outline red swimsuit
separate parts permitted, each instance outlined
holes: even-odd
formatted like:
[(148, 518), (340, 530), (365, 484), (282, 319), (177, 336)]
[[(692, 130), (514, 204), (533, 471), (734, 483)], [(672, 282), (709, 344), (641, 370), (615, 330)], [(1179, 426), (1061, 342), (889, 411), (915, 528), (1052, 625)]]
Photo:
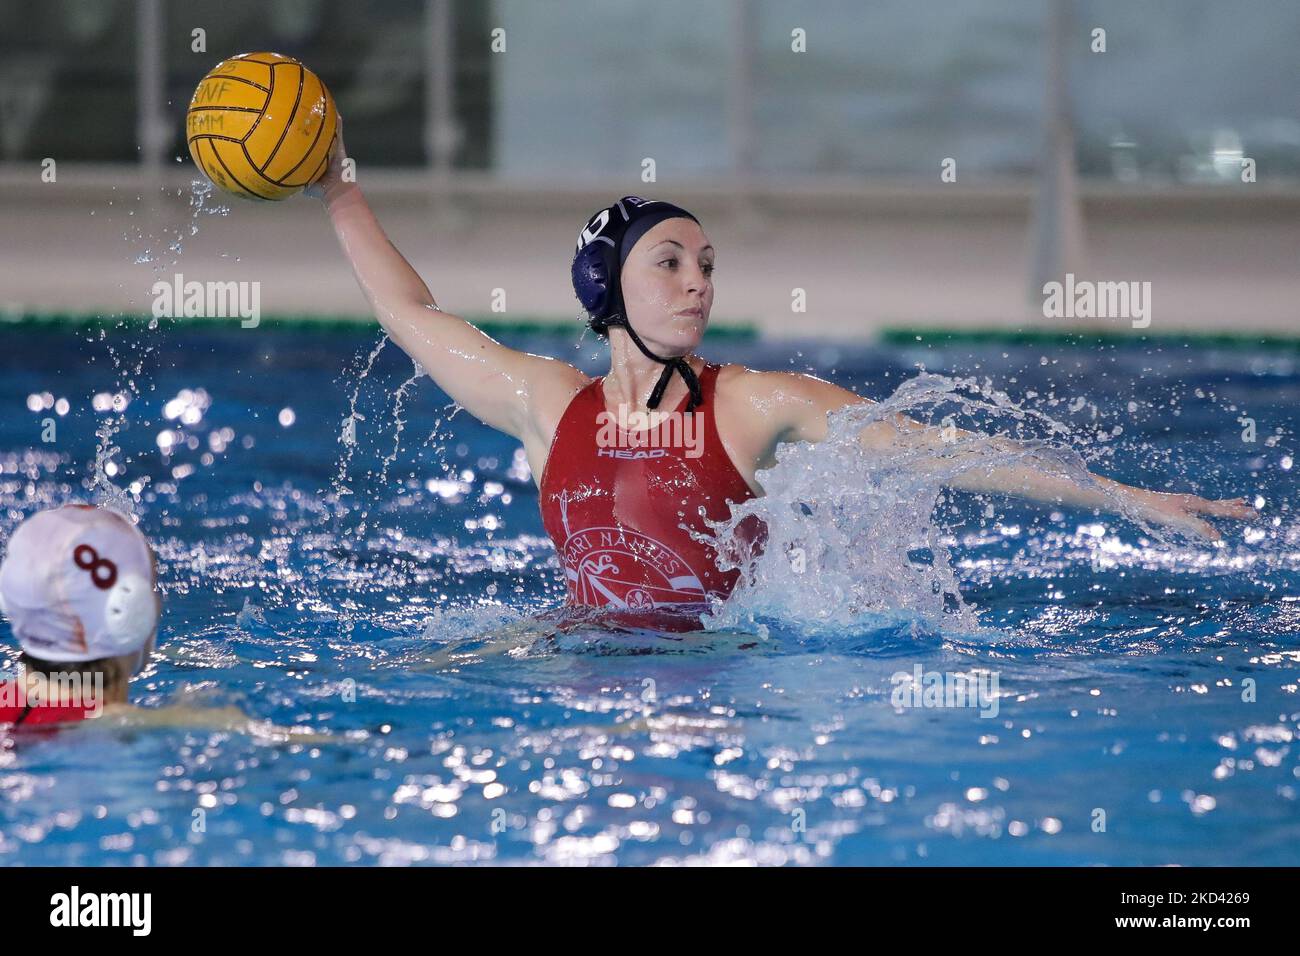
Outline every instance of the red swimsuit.
[[(715, 522), (730, 516), (729, 505), (755, 497), (723, 447), (714, 418), (714, 394), (719, 365), (706, 364), (700, 376), (702, 407), (686, 413), (687, 395), (665, 423), (646, 431), (623, 431), (616, 415), (606, 411), (600, 377), (574, 396), (557, 428), (540, 487), (540, 505), (544, 525), (558, 550), (565, 573), (569, 604), (635, 611), (701, 609), (710, 596), (726, 597), (737, 582), (739, 571), (721, 572), (716, 565), (716, 549), (693, 539), (681, 525), (700, 533), (709, 532), (699, 509)], [(747, 536), (753, 541), (756, 528), (751, 522)]]
[[(95, 710), (94, 705), (53, 704), (24, 706), (15, 704), (0, 703), (0, 725), (14, 724), (21, 726), (75, 722), (85, 719)], [(15, 680), (0, 686), (0, 701), (17, 700), (20, 694)]]

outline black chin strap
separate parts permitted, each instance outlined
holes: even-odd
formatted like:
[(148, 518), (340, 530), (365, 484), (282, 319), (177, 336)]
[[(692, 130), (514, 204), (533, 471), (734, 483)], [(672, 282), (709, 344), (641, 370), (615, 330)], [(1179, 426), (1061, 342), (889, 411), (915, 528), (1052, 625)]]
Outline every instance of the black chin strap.
[(653, 410), (657, 408), (674, 371), (678, 371), (688, 388), (691, 396), (686, 411), (691, 412), (702, 403), (702, 393), (698, 378), (688, 362), (680, 357), (665, 359), (649, 351), (629, 323), (623, 317), (608, 323), (625, 329), (641, 352), (649, 358), (666, 366), (647, 401), (647, 408)]

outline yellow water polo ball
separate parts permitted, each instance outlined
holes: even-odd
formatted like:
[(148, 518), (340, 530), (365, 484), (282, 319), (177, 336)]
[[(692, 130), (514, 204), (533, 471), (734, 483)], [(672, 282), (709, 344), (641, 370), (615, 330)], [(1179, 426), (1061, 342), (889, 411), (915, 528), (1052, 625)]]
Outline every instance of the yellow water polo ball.
[(333, 100), (323, 82), (297, 59), (272, 52), (244, 53), (222, 61), (200, 81), (188, 108), (186, 138), (193, 162), (221, 189), (244, 198), (279, 200), (293, 196), (323, 174), (339, 125)]

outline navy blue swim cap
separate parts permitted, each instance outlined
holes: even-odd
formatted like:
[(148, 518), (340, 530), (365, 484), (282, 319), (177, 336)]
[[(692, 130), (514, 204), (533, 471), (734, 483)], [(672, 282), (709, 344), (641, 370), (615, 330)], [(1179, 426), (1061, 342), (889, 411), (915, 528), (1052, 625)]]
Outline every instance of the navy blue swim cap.
[(666, 219), (684, 217), (699, 222), (693, 214), (671, 203), (632, 196), (626, 196), (594, 214), (580, 232), (572, 266), (572, 277), (575, 293), (588, 315), (591, 328), (603, 335), (610, 325), (621, 324), (626, 320), (621, 291), (621, 269), (635, 243), (653, 227)]
[(590, 327), (600, 335), (607, 335), (610, 326), (623, 326), (641, 353), (666, 366), (647, 403), (649, 409), (657, 408), (673, 371), (680, 373), (691, 392), (688, 412), (701, 403), (701, 392), (695, 373), (688, 363), (680, 357), (664, 358), (650, 352), (627, 320), (621, 289), (621, 269), (635, 243), (657, 224), (667, 219), (683, 217), (699, 222), (693, 214), (671, 203), (626, 195), (612, 205), (599, 211), (590, 218), (580, 233), (571, 269), (572, 282), (577, 298), (587, 313)]

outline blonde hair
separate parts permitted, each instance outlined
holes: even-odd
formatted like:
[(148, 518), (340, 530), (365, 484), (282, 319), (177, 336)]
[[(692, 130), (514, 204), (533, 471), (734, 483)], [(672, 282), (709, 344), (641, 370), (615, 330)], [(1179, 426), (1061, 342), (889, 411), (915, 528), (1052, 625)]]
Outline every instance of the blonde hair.
[(30, 673), (38, 674), (49, 681), (55, 674), (72, 674), (93, 675), (101, 672), (103, 681), (103, 690), (105, 697), (112, 697), (119, 688), (125, 688), (133, 675), (130, 665), (125, 661), (124, 656), (102, 658), (90, 661), (70, 662), (48, 662), (23, 651), (20, 655), (20, 661)]

